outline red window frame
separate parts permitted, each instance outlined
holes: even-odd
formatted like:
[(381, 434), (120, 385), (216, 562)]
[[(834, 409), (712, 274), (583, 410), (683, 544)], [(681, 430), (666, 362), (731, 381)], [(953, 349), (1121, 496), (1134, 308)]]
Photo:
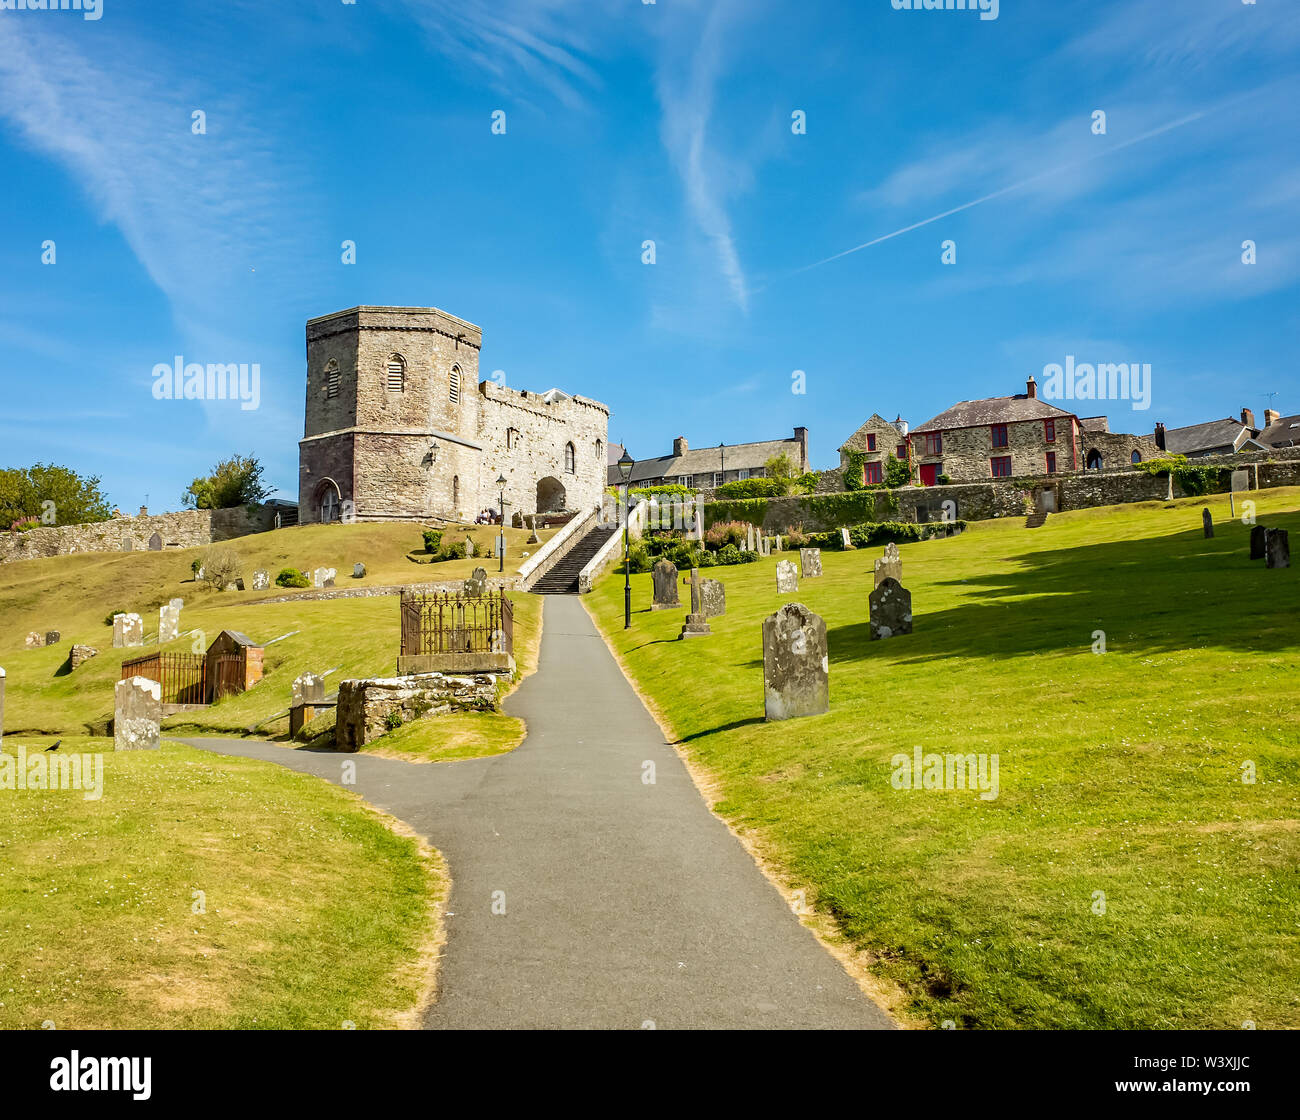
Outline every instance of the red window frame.
[[(990, 461), (992, 477), (1012, 477), (1012, 461), (1010, 456), (999, 456), (992, 457)], [(1005, 465), (1005, 470), (999, 469), (1001, 465)]]
[(994, 424), (990, 426), (991, 446), (995, 448), (1004, 448), (1009, 446), (1008, 439), (1008, 426), (1005, 424)]
[(864, 464), (864, 480), (865, 484), (870, 485), (878, 484), (883, 481), (882, 464), (878, 461), (874, 461)]
[(924, 455), (930, 457), (942, 455), (943, 451), (942, 440), (942, 433), (926, 433), (924, 436)]
[(1046, 442), (1051, 443), (1056, 442), (1055, 419), (1044, 419), (1044, 437)]
[(875, 433), (867, 433), (867, 449), (869, 452), (873, 452), (877, 450), (876, 442), (877, 442)]
[(906, 461), (908, 457), (908, 450), (906, 444), (898, 444), (896, 452), (896, 458), (901, 461)]
[(1046, 453), (1046, 465), (1047, 473), (1051, 474), (1057, 472), (1056, 457), (1056, 451), (1050, 451)]

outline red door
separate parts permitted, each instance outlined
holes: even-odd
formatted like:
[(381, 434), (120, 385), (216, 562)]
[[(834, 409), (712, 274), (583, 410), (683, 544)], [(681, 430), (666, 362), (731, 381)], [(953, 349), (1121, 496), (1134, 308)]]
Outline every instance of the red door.
[(920, 468), (920, 475), (921, 481), (924, 486), (933, 486), (937, 484), (938, 464), (923, 464)]

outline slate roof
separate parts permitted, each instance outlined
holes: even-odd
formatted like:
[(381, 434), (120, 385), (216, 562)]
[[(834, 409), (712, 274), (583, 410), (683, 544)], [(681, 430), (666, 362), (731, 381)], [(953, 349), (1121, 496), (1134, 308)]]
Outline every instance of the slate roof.
[(1026, 393), (1010, 396), (960, 402), (913, 429), (913, 433), (985, 426), (993, 424), (1013, 423), (1034, 420), (1067, 418), (1073, 414), (1037, 398), (1031, 398)]
[(1258, 442), (1273, 447), (1291, 446), (1300, 444), (1300, 414), (1287, 417), (1281, 417), (1272, 424), (1262, 430), (1256, 438)]
[[(724, 458), (727, 470), (763, 468), (769, 458), (783, 454), (788, 454), (798, 467), (800, 445), (794, 437), (787, 439), (727, 445), (721, 449), (716, 446), (688, 450), (681, 456), (668, 455), (637, 461), (632, 469), (631, 484), (657, 481), (663, 479), (673, 481), (678, 477), (686, 475), (701, 475), (722, 472)], [(621, 481), (616, 466), (609, 466), (608, 483), (615, 484)]]
[(1185, 454), (1225, 447), (1237, 449), (1243, 439), (1250, 437), (1250, 430), (1238, 419), (1228, 418), (1177, 428), (1168, 428), (1165, 433), (1165, 449), (1171, 454)]

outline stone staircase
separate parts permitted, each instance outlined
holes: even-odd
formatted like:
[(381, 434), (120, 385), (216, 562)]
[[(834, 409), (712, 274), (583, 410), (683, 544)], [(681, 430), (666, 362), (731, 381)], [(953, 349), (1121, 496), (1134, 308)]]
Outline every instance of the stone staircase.
[(1047, 519), (1048, 513), (1042, 510), (1036, 510), (1027, 516), (1026, 523), (1026, 528), (1034, 528), (1041, 527)]
[(578, 577), (583, 569), (609, 539), (622, 530), (617, 526), (606, 526), (596, 525), (572, 545), (568, 550), (529, 590), (538, 594), (576, 594), (578, 590)]

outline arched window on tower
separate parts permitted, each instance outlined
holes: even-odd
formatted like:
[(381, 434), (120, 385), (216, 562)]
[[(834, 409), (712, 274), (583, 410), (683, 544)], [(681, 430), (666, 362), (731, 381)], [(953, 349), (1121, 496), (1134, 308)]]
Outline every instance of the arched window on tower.
[(516, 448), (519, 442), (520, 432), (512, 427), (506, 429), (506, 448), (508, 451)]
[(1134, 465), (1142, 462), (1142, 457), (1140, 451), (1134, 450), (1131, 454), (1131, 461)]
[(598, 466), (602, 464), (605, 456), (603, 440), (597, 439), (595, 442), (595, 452)]
[(576, 458), (574, 444), (570, 442), (566, 444), (564, 452), (564, 469), (566, 473), (572, 474), (576, 472)]
[(461, 394), (461, 386), (462, 372), (459, 365), (454, 365), (451, 370), (449, 381), (449, 399), (451, 404), (456, 405), (460, 404)]
[(326, 399), (334, 399), (339, 396), (340, 380), (340, 374), (337, 361), (331, 358), (324, 370), (324, 386)]
[(406, 362), (400, 354), (394, 353), (389, 358), (386, 369), (387, 373), (386, 382), (388, 392), (395, 393), (401, 393), (405, 391), (406, 377)]

